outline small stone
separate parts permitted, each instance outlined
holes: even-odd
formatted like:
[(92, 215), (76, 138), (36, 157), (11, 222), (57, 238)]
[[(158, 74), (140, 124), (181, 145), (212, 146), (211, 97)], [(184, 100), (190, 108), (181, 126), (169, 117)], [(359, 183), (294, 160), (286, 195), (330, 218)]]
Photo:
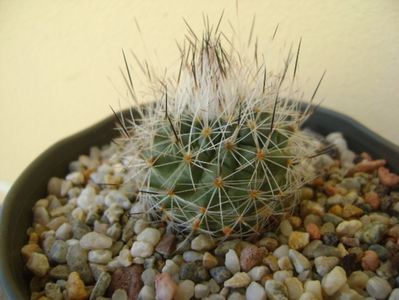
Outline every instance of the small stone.
[(90, 263), (89, 266), (95, 281), (97, 281), (100, 277), (103, 272), (107, 272), (113, 270), (107, 266), (93, 263)]
[(306, 300), (320, 300), (320, 299), (316, 297), (316, 296), (309, 292), (305, 292), (298, 298), (293, 298), (291, 299)]
[(399, 185), (399, 175), (393, 173), (389, 171), (390, 170), (382, 166), (378, 168), (378, 176), (381, 183), (383, 185), (387, 187), (394, 187), (398, 185)]
[(251, 268), (257, 265), (262, 261), (263, 255), (263, 250), (253, 245), (251, 245), (241, 250), (240, 259), (240, 264), (241, 268), (244, 272), (248, 272)]
[(195, 251), (187, 251), (183, 253), (183, 258), (186, 262), (190, 262), (201, 261), (203, 260), (203, 254)]
[(48, 181), (47, 190), (48, 194), (50, 195), (54, 195), (58, 197), (61, 197), (61, 188), (63, 180), (63, 179), (55, 177), (53, 177)]
[(119, 206), (116, 204), (112, 204), (111, 206), (107, 208), (104, 212), (104, 215), (111, 225), (112, 224), (118, 222), (123, 214), (124, 214), (124, 209)]
[(348, 279), (348, 285), (353, 289), (360, 291), (364, 290), (366, 288), (368, 280), (369, 280), (369, 276), (365, 273), (361, 271), (356, 271), (352, 273), (351, 273)]
[(88, 256), (88, 261), (99, 264), (106, 264), (112, 260), (112, 252), (109, 250), (105, 250), (101, 249), (99, 250), (93, 250), (89, 251)]
[(131, 255), (134, 257), (139, 257), (146, 258), (152, 255), (154, 251), (154, 247), (153, 245), (143, 241), (137, 241), (133, 243), (131, 250)]
[(363, 256), (361, 260), (361, 265), (364, 270), (369, 271), (376, 271), (378, 268), (380, 264), (379, 258), (376, 252), (375, 252), (371, 250), (366, 250), (368, 251), (365, 251)]
[(151, 287), (155, 287), (155, 280), (156, 276), (160, 273), (155, 269), (151, 269), (153, 268), (149, 269), (145, 269), (141, 275), (141, 278), (144, 284), (145, 285)]
[[(112, 295), (112, 300), (128, 300), (128, 297), (126, 291), (122, 289), (118, 289), (114, 291)], [(155, 298), (155, 294), (154, 297), (147, 300), (149, 300)], [(143, 300), (146, 298), (141, 299)], [(140, 297), (139, 298), (140, 300)]]
[(266, 300), (266, 292), (263, 286), (256, 282), (253, 282), (247, 287), (246, 292), (246, 299), (249, 300)]
[(85, 287), (84, 283), (79, 276), (78, 272), (73, 272), (69, 275), (68, 280), (66, 286), (66, 292), (68, 296), (68, 299), (73, 300), (84, 300), (88, 298), (88, 294)]
[(106, 196), (104, 200), (106, 206), (107, 205), (109, 207), (113, 205), (119, 206), (120, 207), (126, 210), (130, 208), (131, 207), (131, 203), (129, 199), (122, 193), (118, 191), (114, 190), (112, 191), (110, 191)]
[(144, 229), (148, 227), (148, 222), (144, 219), (138, 219), (134, 224), (133, 231), (134, 229), (134, 233), (138, 234), (137, 235), (141, 233)]
[(50, 250), (49, 257), (51, 261), (60, 264), (65, 264), (66, 262), (66, 257), (68, 249), (68, 246), (66, 242), (62, 240), (56, 240), (52, 245)]
[(347, 204), (343, 206), (342, 217), (347, 219), (350, 218), (354, 218), (362, 216), (364, 213), (363, 209), (351, 204)]
[(113, 239), (115, 242), (115, 240), (119, 240), (121, 236), (122, 232), (122, 228), (121, 224), (117, 223), (113, 223), (106, 231), (106, 235)]
[(26, 244), (28, 245), (24, 245), (21, 250), (21, 253), (25, 261), (29, 260), (30, 256), (35, 252), (39, 253), (43, 253), (43, 250), (38, 246), (40, 245), (34, 244)]
[(338, 224), (337, 228), (336, 226), (336, 231), (337, 235), (341, 236), (345, 236), (350, 237), (355, 235), (363, 226), (362, 222), (361, 222), (358, 220), (350, 220), (348, 221), (344, 221)]
[(232, 277), (232, 273), (225, 267), (223, 266), (219, 266), (221, 267), (216, 267), (209, 270), (210, 274), (215, 281), (220, 284), (221, 283), (225, 282), (228, 279)]
[(82, 237), (80, 241), (80, 246), (84, 249), (92, 250), (99, 249), (107, 249), (111, 248), (113, 242), (111, 238), (103, 234), (102, 234), (95, 232), (89, 232)]
[(291, 270), (281, 270), (273, 273), (273, 279), (277, 280), (283, 283), (288, 278), (293, 277), (293, 271)]
[(225, 265), (229, 271), (233, 274), (240, 272), (240, 262), (237, 254), (235, 250), (229, 249), (225, 256)]
[(291, 261), (288, 256), (285, 256), (278, 259), (278, 265), (281, 270), (293, 270), (294, 268), (291, 262)]
[(281, 245), (281, 246), (275, 249), (273, 253), (274, 256), (278, 258), (282, 258), (283, 257), (288, 256), (289, 249), (288, 245)]
[(162, 269), (163, 274), (165, 272), (171, 273), (170, 274), (172, 275), (178, 273), (180, 268), (179, 267), (174, 261), (169, 259), (170, 260), (166, 260), (164, 267)]
[(263, 238), (256, 244), (260, 247), (264, 247), (268, 250), (270, 251), (274, 251), (279, 245), (279, 241), (274, 238), (270, 237), (267, 237)]
[(342, 286), (346, 283), (347, 279), (345, 270), (342, 267), (336, 266), (328, 273), (323, 277), (322, 282), (322, 287), (325, 293), (330, 296), (337, 292)]
[(376, 210), (379, 208), (381, 202), (380, 198), (376, 192), (367, 192), (364, 197), (364, 201), (369, 204), (370, 204), (373, 209)]
[(167, 234), (164, 234), (161, 240), (158, 244), (155, 250), (157, 252), (167, 257), (173, 254), (176, 249), (177, 240), (175, 235), (170, 233), (165, 233)]
[(376, 252), (379, 258), (379, 259), (384, 261), (388, 259), (389, 257), (389, 252), (387, 248), (382, 246), (383, 245), (376, 244), (369, 246), (369, 250)]
[(97, 281), (90, 295), (90, 300), (94, 300), (104, 295), (111, 281), (111, 275), (106, 272), (102, 272)]
[(184, 280), (184, 281), (179, 282), (176, 294), (174, 298), (174, 300), (190, 300), (194, 295), (194, 289), (195, 285), (193, 281), (188, 280)]
[(359, 181), (355, 178), (351, 177), (346, 177), (348, 178), (344, 178), (341, 182), (340, 185), (348, 190), (358, 192), (360, 191), (361, 185)]
[[(246, 297), (238, 292), (233, 292), (228, 296), (227, 300), (246, 300)], [(227, 295), (227, 293), (229, 289), (227, 288), (225, 288), (227, 292), (225, 293), (220, 292), (220, 296), (224, 296), (224, 299), (226, 299), (225, 296), (226, 293)]]
[(279, 229), (281, 233), (282, 234), (287, 237), (289, 237), (293, 230), (291, 223), (286, 219), (285, 219), (280, 222), (280, 226)]
[(86, 224), (79, 220), (74, 220), (72, 223), (73, 238), (79, 240), (85, 235), (91, 231), (90, 227)]
[(72, 238), (73, 233), (72, 229), (72, 225), (71, 225), (68, 223), (64, 223), (56, 230), (56, 234), (55, 235), (56, 239), (63, 240), (67, 240), (71, 238)]
[(383, 224), (379, 222), (373, 222), (371, 223), (366, 225), (361, 232), (360, 237), (361, 241), (362, 241), (369, 244), (378, 244), (382, 239), (387, 230), (386, 225)]
[(330, 256), (341, 257), (341, 253), (340, 250), (335, 247), (322, 244), (321, 244), (316, 247), (311, 255), (306, 257), (313, 257), (326, 256)]
[(391, 285), (389, 284), (387, 280), (377, 276), (374, 276), (368, 280), (366, 288), (369, 295), (377, 299), (385, 299), (391, 293), (392, 289)]
[(215, 247), (215, 243), (212, 238), (208, 235), (202, 234), (200, 234), (192, 240), (191, 244), (191, 248), (194, 250), (199, 251), (207, 251), (212, 249)]
[(309, 234), (311, 240), (316, 240), (320, 239), (321, 235), (319, 227), (315, 224), (314, 223), (310, 223), (306, 225), (306, 230)]
[(297, 273), (301, 273), (306, 270), (310, 269), (311, 267), (309, 260), (303, 255), (299, 252), (295, 250), (291, 249), (289, 251), (289, 257), (291, 260), (294, 266)]
[(319, 280), (307, 280), (304, 285), (304, 288), (305, 292), (308, 292), (314, 295), (316, 299), (323, 299), (322, 290), (322, 288)]
[(137, 241), (144, 242), (151, 244), (152, 246), (156, 246), (160, 240), (161, 236), (161, 234), (159, 230), (154, 228), (148, 227), (147, 226), (137, 237)]
[(391, 296), (387, 299), (390, 300), (399, 300), (399, 288), (395, 288), (390, 295)]
[(218, 293), (220, 291), (220, 287), (216, 282), (214, 279), (210, 279), (207, 284), (209, 289), (210, 293)]
[(143, 267), (140, 265), (133, 265), (126, 268), (127, 267), (118, 268), (112, 273), (111, 282), (108, 288), (108, 292), (111, 294), (118, 289), (122, 289), (126, 291), (128, 296), (129, 300), (133, 299), (137, 299), (139, 293), (143, 285), (141, 278), (141, 274), (143, 271)]
[(63, 300), (63, 296), (60, 288), (57, 284), (50, 282), (46, 284), (45, 289), (45, 294), (49, 299), (56, 300)]
[(68, 276), (70, 272), (68, 266), (66, 265), (58, 265), (49, 270), (49, 276), (54, 279), (59, 280), (57, 279), (67, 280)]
[(50, 268), (50, 266), (47, 257), (43, 254), (34, 252), (30, 257), (26, 265), (29, 270), (34, 274), (37, 276), (42, 277), (47, 273)]
[(91, 271), (89, 266), (87, 262), (87, 251), (83, 249), (82, 248), (79, 243), (75, 243), (77, 244), (70, 245), (68, 249), (66, 258), (67, 262), (67, 264), (71, 272), (78, 272), (80, 276), (86, 284), (87, 284), (91, 283), (93, 279)]
[(267, 294), (267, 299), (276, 300), (282, 300), (287, 299), (288, 295), (288, 293), (287, 289), (284, 284), (279, 281), (272, 279), (271, 280), (267, 280), (265, 284), (266, 296)]
[(342, 218), (331, 213), (326, 213), (322, 218), (324, 223), (331, 223), (335, 225), (336, 225), (343, 221), (343, 218)]
[(131, 265), (132, 263), (132, 257), (130, 252), (129, 249), (122, 249), (119, 254), (117, 258), (118, 261), (122, 266), (127, 267)]
[(207, 297), (209, 294), (209, 289), (208, 285), (204, 284), (196, 284), (194, 288), (194, 295), (196, 299), (201, 299)]
[(196, 263), (187, 263), (185, 264), (184, 264), (180, 267), (179, 276), (181, 280), (185, 280), (187, 279), (192, 281), (196, 283), (198, 283), (209, 279), (209, 275), (207, 270), (201, 265)]
[(157, 275), (157, 276), (155, 280), (156, 294), (156, 299), (159, 300), (173, 300), (177, 292), (178, 287), (176, 283), (173, 280), (169, 273), (164, 273)]
[(202, 262), (203, 266), (207, 269), (210, 269), (216, 267), (218, 265), (218, 261), (217, 258), (210, 253), (209, 252), (205, 252), (203, 256)]
[(254, 266), (248, 273), (248, 275), (251, 277), (252, 281), (260, 281), (262, 278), (264, 276), (269, 273), (270, 273), (269, 269), (265, 266)]
[(263, 259), (262, 262), (265, 265), (273, 272), (277, 271), (279, 269), (278, 262), (278, 258), (273, 255), (269, 255)]
[(332, 233), (324, 234), (322, 239), (325, 245), (332, 246), (337, 246), (339, 239), (336, 234)]
[(333, 256), (331, 257), (323, 256), (319, 256), (314, 259), (314, 263), (316, 268), (317, 273), (321, 276), (323, 276), (332, 270), (339, 262), (339, 258)]
[(247, 273), (243, 272), (237, 272), (239, 273), (235, 273), (231, 278), (224, 282), (224, 286), (226, 287), (235, 288), (239, 288), (248, 286), (251, 281), (251, 279)]
[(240, 240), (236, 239), (235, 240), (225, 241), (218, 244), (214, 251), (215, 255), (220, 256), (225, 255), (230, 249), (235, 250), (240, 242)]
[(298, 299), (303, 294), (304, 290), (302, 282), (297, 278), (293, 277), (288, 277), (284, 282), (285, 285), (287, 289), (288, 294), (288, 298), (289, 300)]
[(91, 205), (92, 206), (95, 203), (96, 193), (95, 189), (91, 186), (86, 186), (81, 192), (78, 198), (77, 199), (77, 205), (84, 210), (87, 211)]
[(138, 296), (138, 300), (155, 300), (156, 298), (155, 291), (154, 287), (149, 287), (151, 286), (144, 285), (140, 291), (139, 295)]
[(289, 237), (288, 244), (290, 248), (297, 250), (304, 248), (308, 243), (309, 245), (309, 237), (310, 239), (309, 233), (302, 232), (298, 231), (293, 231), (290, 235)]

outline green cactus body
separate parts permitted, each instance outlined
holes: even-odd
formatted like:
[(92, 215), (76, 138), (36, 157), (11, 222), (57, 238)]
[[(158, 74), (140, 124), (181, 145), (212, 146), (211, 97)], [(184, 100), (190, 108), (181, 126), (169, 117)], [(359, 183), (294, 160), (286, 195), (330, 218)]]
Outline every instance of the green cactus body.
[(270, 217), (287, 213), (296, 203), (296, 191), (307, 179), (300, 168), (308, 162), (309, 155), (315, 152), (313, 141), (298, 130), (300, 122), (304, 119), (296, 104), (279, 97), (279, 92), (285, 73), (269, 85), (265, 81), (266, 75), (240, 59), (225, 55), (219, 39), (209, 37), (201, 45), (183, 55), (181, 72), (177, 81), (170, 85), (159, 96), (164, 98), (142, 114), (140, 122), (131, 121), (133, 135), (127, 139), (124, 155), (129, 159), (128, 167), (140, 187), (139, 197), (153, 217), (162, 219), (179, 229), (204, 232), (216, 237), (246, 236), (263, 231)]

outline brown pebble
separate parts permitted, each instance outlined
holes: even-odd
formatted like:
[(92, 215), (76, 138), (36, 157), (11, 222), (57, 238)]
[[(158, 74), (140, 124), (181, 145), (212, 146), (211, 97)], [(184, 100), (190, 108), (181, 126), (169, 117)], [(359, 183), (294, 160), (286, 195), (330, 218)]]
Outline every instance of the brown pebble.
[(261, 262), (263, 257), (263, 250), (253, 245), (243, 248), (240, 255), (240, 263), (241, 267), (244, 272), (248, 272), (251, 268), (257, 265)]
[(386, 160), (381, 159), (379, 160), (374, 160), (372, 161), (368, 160), (364, 160), (357, 164), (350, 170), (349, 169), (348, 175), (353, 175), (354, 173), (361, 172), (369, 173), (385, 165), (386, 164)]
[(339, 204), (335, 204), (337, 205), (333, 205), (329, 210), (329, 213), (333, 214), (337, 216), (342, 216), (343, 209), (342, 208)]
[(364, 212), (362, 209), (354, 205), (350, 204), (346, 204), (343, 208), (342, 217), (347, 218), (345, 219), (356, 217), (354, 218), (362, 216)]
[(364, 199), (366, 203), (370, 204), (373, 209), (378, 209), (380, 205), (380, 199), (377, 193), (375, 192), (368, 192), (367, 194), (366, 192)]
[(171, 233), (167, 233), (165, 234), (164, 234), (161, 240), (158, 244), (155, 250), (159, 253), (165, 256), (169, 256), (173, 254), (176, 249), (177, 240), (175, 235)]
[(296, 229), (300, 227), (302, 223), (302, 219), (296, 216), (290, 216), (289, 218), (289, 222), (290, 222), (294, 229)]
[(362, 268), (367, 271), (376, 271), (378, 268), (380, 264), (379, 258), (376, 252), (371, 250), (366, 250), (368, 251), (365, 251), (361, 261)]
[(108, 288), (108, 295), (112, 295), (116, 289), (122, 289), (126, 291), (128, 296), (128, 300), (133, 300), (137, 299), (139, 293), (143, 285), (143, 283), (141, 279), (141, 275), (143, 271), (143, 265), (133, 265), (129, 267), (120, 268), (116, 269), (112, 275), (111, 282)]
[(88, 293), (85, 287), (84, 283), (77, 272), (72, 272), (71, 274), (70, 272), (66, 285), (66, 290), (68, 297), (69, 300), (83, 300), (88, 299)]
[(261, 284), (263, 287), (268, 280), (272, 280), (273, 279), (273, 275), (271, 274), (268, 274), (264, 275), (261, 279)]
[(168, 272), (158, 274), (155, 279), (156, 299), (159, 300), (173, 300), (178, 288), (177, 285)]
[(380, 181), (382, 185), (389, 187), (394, 187), (398, 185), (399, 185), (399, 175), (392, 173), (388, 169), (384, 167), (380, 167), (378, 170), (378, 176)]
[(319, 227), (315, 224), (314, 223), (310, 223), (306, 225), (306, 230), (309, 234), (311, 240), (319, 240), (321, 236)]

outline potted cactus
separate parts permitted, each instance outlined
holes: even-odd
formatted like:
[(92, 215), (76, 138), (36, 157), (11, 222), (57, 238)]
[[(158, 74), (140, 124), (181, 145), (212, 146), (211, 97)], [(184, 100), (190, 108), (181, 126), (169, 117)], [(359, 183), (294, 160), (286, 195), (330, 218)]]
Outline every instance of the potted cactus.
[[(200, 40), (190, 29), (187, 48), (181, 48), (181, 66), (175, 77), (159, 79), (147, 71), (151, 103), (144, 106), (136, 105), (54, 146), (36, 160), (24, 173), (7, 196), (1, 218), (0, 268), (2, 287), (11, 299), (133, 299), (318, 299), (331, 297), (357, 299), (367, 297), (396, 299), (398, 292), (394, 281), (399, 260), (397, 256), (399, 197), (395, 189), (398, 183), (399, 149), (345, 116), (320, 108), (313, 114), (312, 102), (320, 85), (323, 75), (308, 103), (301, 103), (282, 96), (295, 78), (300, 46), (295, 55), (289, 54), (281, 74), (270, 74), (258, 59), (256, 50), (252, 60), (233, 48), (225, 51), (217, 25), (215, 30), (208, 29)], [(133, 100), (137, 99), (126, 58), (125, 80)], [(335, 131), (343, 132), (351, 149), (357, 152), (368, 151), (360, 155), (350, 151), (341, 134), (328, 134)], [(304, 124), (312, 129), (313, 133), (302, 130)], [(386, 159), (375, 160), (371, 157), (388, 157), (388, 168)], [(116, 118), (118, 131), (113, 130)]]

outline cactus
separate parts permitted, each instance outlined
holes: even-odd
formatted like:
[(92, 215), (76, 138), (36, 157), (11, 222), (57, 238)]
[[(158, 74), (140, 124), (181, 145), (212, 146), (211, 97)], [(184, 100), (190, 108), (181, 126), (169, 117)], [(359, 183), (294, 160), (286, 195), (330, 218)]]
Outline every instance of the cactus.
[[(306, 174), (304, 167), (317, 149), (317, 143), (298, 129), (307, 113), (301, 113), (296, 103), (279, 96), (289, 67), (289, 58), (280, 77), (268, 74), (264, 66), (258, 66), (257, 56), (253, 61), (246, 59), (232, 49), (228, 53), (222, 46), (221, 36), (216, 30), (213, 34), (208, 30), (201, 41), (192, 33), (189, 50), (182, 50), (182, 60), (177, 78), (165, 80), (155, 89), (157, 101), (140, 112), (140, 116), (129, 120), (129, 126), (124, 125), (125, 136), (123, 157), (131, 177), (139, 187), (139, 198), (153, 218), (163, 220), (176, 229), (191, 232), (204, 232), (217, 238), (242, 237), (262, 233), (271, 219), (282, 215), (296, 207), (299, 188), (311, 178), (312, 174)], [(130, 72), (126, 62), (129, 79)]]

